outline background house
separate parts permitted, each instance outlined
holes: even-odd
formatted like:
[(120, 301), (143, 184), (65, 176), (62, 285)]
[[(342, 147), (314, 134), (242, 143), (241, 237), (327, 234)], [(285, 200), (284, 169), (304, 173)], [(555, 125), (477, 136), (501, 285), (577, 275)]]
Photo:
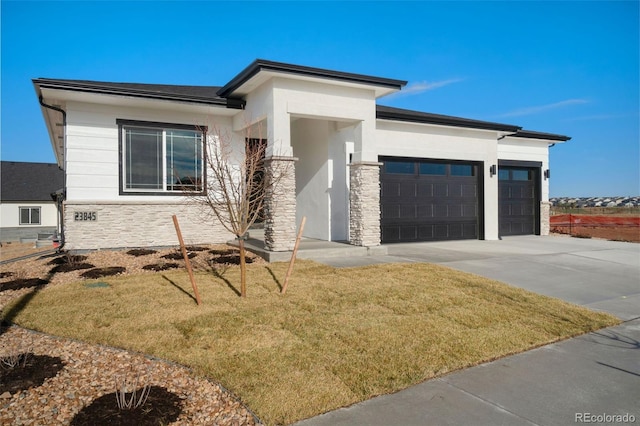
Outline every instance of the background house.
[(39, 233), (55, 233), (58, 229), (58, 208), (52, 194), (63, 189), (64, 185), (64, 173), (57, 164), (2, 161), (0, 167), (0, 242), (27, 240), (36, 240)]
[(385, 243), (458, 239), (497, 239), (505, 235), (528, 234), (544, 235), (549, 232), (549, 147), (571, 139), (567, 136), (523, 130), (520, 126), (379, 106), (377, 100), (403, 89), (406, 81), (262, 60), (256, 60), (223, 86), (186, 86), (36, 78), (34, 83), (58, 164), (66, 172), (65, 239), (68, 249), (85, 249), (176, 244), (171, 215), (178, 215), (185, 238), (190, 244), (224, 242), (231, 237), (213, 218), (205, 216), (186, 201), (183, 184), (174, 178), (188, 175), (193, 182), (203, 182), (206, 176), (202, 153), (214, 146), (220, 134), (226, 134), (237, 151), (243, 149), (246, 134), (266, 135), (268, 167), (290, 163), (290, 173), (279, 182), (288, 189), (266, 201), (265, 246), (272, 251), (291, 250), (300, 218), (306, 215), (305, 237), (369, 247)]

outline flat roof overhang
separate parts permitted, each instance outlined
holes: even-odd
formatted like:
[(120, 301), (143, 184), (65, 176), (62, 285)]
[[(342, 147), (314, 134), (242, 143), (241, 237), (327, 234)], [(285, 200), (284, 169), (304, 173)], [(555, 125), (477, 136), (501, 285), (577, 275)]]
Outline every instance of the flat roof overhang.
[(384, 120), (399, 121), (447, 126), (458, 127), (506, 132), (516, 132), (522, 129), (521, 127), (513, 125), (476, 120), (459, 117), (429, 113), (378, 105), (376, 107), (376, 118)]
[(294, 79), (312, 81), (330, 81), (336, 85), (367, 87), (375, 91), (376, 98), (398, 91), (407, 84), (407, 81), (384, 78), (311, 67), (257, 59), (237, 75), (217, 92), (218, 96), (229, 98), (244, 97), (257, 87), (271, 78), (284, 75)]

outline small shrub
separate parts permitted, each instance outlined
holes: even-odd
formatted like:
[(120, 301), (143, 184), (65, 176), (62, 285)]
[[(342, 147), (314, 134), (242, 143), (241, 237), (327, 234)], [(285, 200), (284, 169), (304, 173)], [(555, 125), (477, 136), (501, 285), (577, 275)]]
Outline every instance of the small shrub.
[(57, 257), (53, 259), (46, 264), (51, 265), (62, 265), (64, 264), (69, 265), (73, 265), (81, 263), (87, 260), (87, 256), (83, 255), (72, 255), (67, 253), (61, 256)]
[[(136, 409), (144, 405), (148, 397), (152, 385), (144, 382), (142, 389), (139, 388), (140, 377), (138, 374), (132, 381), (128, 376), (124, 375), (115, 379), (116, 397), (117, 405), (120, 410), (126, 410)], [(126, 397), (128, 393), (130, 397)]]
[(72, 264), (62, 263), (54, 267), (50, 270), (50, 274), (63, 273), (75, 271), (79, 270), (90, 269), (95, 267), (95, 265), (88, 263), (78, 263)]
[(117, 275), (122, 273), (126, 271), (126, 268), (122, 267), (105, 267), (103, 268), (98, 268), (92, 269), (81, 274), (83, 278), (93, 279), (98, 278), (109, 276)]
[(67, 253), (63, 255), (53, 259), (46, 264), (51, 265), (56, 265), (50, 271), (51, 274), (70, 272), (79, 270), (88, 269), (95, 267), (94, 265), (84, 262), (87, 260), (87, 256), (81, 255), (74, 255)]
[(149, 255), (157, 253), (157, 251), (156, 250), (148, 249), (132, 249), (128, 251), (127, 250), (126, 254), (137, 257)]
[(0, 357), (0, 367), (5, 370), (13, 369), (13, 368), (26, 366), (27, 360), (31, 352), (27, 352), (25, 353), (15, 353)]

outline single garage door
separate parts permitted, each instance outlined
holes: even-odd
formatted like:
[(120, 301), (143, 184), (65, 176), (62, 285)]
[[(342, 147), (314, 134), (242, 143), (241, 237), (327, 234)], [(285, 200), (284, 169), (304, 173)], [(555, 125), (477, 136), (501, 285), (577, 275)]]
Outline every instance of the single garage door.
[(498, 176), (499, 180), (499, 228), (501, 236), (539, 234), (539, 180), (539, 167), (523, 167), (499, 166)]
[(481, 220), (480, 193), (482, 186), (480, 182), (479, 163), (407, 158), (381, 157), (382, 166), (381, 173), (381, 238), (383, 243), (464, 239), (480, 239)]

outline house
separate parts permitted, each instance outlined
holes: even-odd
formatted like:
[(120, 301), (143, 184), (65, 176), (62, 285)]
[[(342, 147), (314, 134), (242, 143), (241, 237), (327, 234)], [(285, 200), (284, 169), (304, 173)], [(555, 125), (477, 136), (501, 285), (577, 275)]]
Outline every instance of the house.
[(23, 162), (1, 161), (0, 169), (0, 242), (36, 240), (39, 234), (53, 234), (58, 230), (59, 220), (56, 198), (56, 192), (62, 190), (64, 186), (64, 173), (56, 164)]
[(266, 134), (268, 167), (288, 164), (290, 172), (279, 182), (286, 190), (268, 200), (265, 228), (265, 246), (274, 252), (293, 249), (297, 223), (306, 215), (305, 237), (370, 247), (386, 243), (456, 239), (494, 239), (513, 234), (547, 234), (549, 230), (549, 147), (571, 139), (567, 136), (524, 130), (520, 126), (379, 106), (376, 100), (403, 89), (405, 81), (262, 60), (256, 60), (223, 86), (188, 86), (67, 80), (40, 78), (33, 81), (58, 164), (65, 172), (64, 230), (67, 249), (79, 249), (174, 245), (176, 240), (171, 217), (178, 215), (185, 238), (190, 243), (224, 242), (230, 237), (215, 220), (204, 218), (184, 197), (181, 188), (172, 183), (172, 174), (196, 177), (195, 182), (206, 177), (202, 157), (213, 127), (229, 134), (240, 148), (248, 131), (260, 126)]

